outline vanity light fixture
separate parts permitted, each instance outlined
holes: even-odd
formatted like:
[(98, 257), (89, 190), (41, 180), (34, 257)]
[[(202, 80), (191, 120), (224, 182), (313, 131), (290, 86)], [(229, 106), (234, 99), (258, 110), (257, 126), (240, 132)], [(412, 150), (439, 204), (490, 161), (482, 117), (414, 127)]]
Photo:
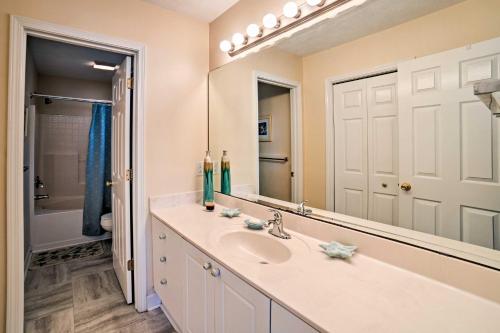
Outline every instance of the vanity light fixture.
[(235, 33), (232, 37), (232, 41), (235, 47), (238, 47), (246, 44), (248, 40), (247, 37), (240, 33)]
[(281, 23), (280, 21), (274, 14), (271, 13), (267, 14), (263, 17), (263, 26), (269, 29), (275, 29), (279, 28)]
[(291, 1), (286, 3), (283, 8), (283, 13), (285, 17), (290, 18), (299, 18), (301, 14), (301, 9), (300, 11), (299, 7), (296, 2)]
[(317, 6), (319, 7), (323, 6), (326, 0), (307, 0), (307, 4), (310, 6)]
[(230, 41), (224, 40), (220, 42), (219, 46), (221, 51), (225, 52), (229, 52), (233, 50), (234, 50), (234, 46)]
[(259, 37), (261, 37), (263, 33), (262, 28), (256, 24), (249, 24), (246, 30), (248, 36), (252, 38)]
[(117, 66), (115, 65), (108, 64), (96, 62), (93, 63), (93, 68), (96, 69), (111, 71), (113, 71), (117, 69)]
[[(339, 9), (345, 5), (349, 8), (363, 4), (366, 0), (331, 0), (327, 2), (326, 0), (306, 0), (306, 2), (298, 5), (296, 1), (290, 1), (285, 4), (283, 8), (283, 13), (282, 17), (288, 18), (283, 26), (280, 18), (270, 12), (264, 16), (262, 21), (263, 27), (256, 24), (250, 24), (246, 30), (246, 35), (239, 33), (232, 35), (232, 42), (225, 40), (221, 41), (219, 46), (222, 51), (227, 53), (233, 57), (251, 48), (270, 40), (275, 37), (283, 33), (291, 30), (301, 25), (314, 19), (327, 12)], [(302, 16), (301, 7), (306, 5), (317, 8), (306, 10), (306, 14)], [(264, 28), (269, 30), (264, 32)], [(249, 42), (249, 38), (253, 39)]]

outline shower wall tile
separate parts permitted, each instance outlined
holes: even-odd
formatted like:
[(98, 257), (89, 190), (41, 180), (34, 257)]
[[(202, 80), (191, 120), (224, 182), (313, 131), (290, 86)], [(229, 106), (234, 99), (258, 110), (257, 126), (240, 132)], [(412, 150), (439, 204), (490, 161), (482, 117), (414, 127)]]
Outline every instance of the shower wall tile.
[(36, 167), (37, 173), (45, 183), (48, 194), (55, 197), (60, 196), (76, 196), (84, 194), (86, 160), (88, 141), (88, 134), (91, 118), (90, 116), (40, 114), (38, 118), (37, 128), (38, 148), (36, 152), (38, 164)]

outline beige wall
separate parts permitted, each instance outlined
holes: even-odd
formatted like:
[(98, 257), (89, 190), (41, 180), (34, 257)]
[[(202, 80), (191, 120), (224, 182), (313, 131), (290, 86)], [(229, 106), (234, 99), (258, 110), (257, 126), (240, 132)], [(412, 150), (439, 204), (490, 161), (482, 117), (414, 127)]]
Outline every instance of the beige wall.
[(283, 5), (290, 0), (241, 0), (232, 7), (217, 18), (217, 19), (210, 23), (210, 69), (212, 70), (221, 66), (231, 61), (231, 57), (225, 53), (220, 51), (219, 46), (220, 41), (225, 40), (230, 40), (232, 35), (237, 32), (245, 33), (247, 26), (252, 23), (261, 24), (263, 16), (267, 13), (281, 13)]
[(352, 73), (373, 68), (377, 66), (431, 54), (500, 36), (500, 20), (497, 15), (500, 11), (500, 0), (470, 0), (394, 27), (310, 56), (303, 58), (303, 79), (304, 183), (304, 199), (308, 200), (312, 207), (325, 208), (325, 102), (324, 85), (327, 78), (334, 76)]
[[(270, 49), (232, 63), (210, 73), (209, 83), (210, 129), (210, 149), (215, 160), (219, 160), (223, 150), (227, 150), (231, 161), (231, 176), (233, 185), (255, 185), (257, 181), (256, 176), (256, 156), (258, 155), (257, 126), (258, 115), (253, 108), (257, 100), (256, 92), (253, 86), (253, 71), (259, 71), (294, 81), (301, 81), (301, 58), (274, 49)], [(215, 188), (220, 189), (219, 176), (215, 176)]]
[[(206, 146), (207, 100), (206, 77), (208, 69), (208, 25), (139, 0), (93, 0), (79, 1), (57, 0), (2, 0), (0, 7), (0, 102), (0, 196), (0, 323), (5, 323), (5, 301), (6, 229), (5, 206), (6, 141), (9, 14), (31, 17), (84, 30), (141, 42), (147, 46), (146, 70), (145, 143), (146, 190), (148, 196), (197, 189), (201, 187), (200, 180), (195, 177), (195, 162), (201, 158)], [(0, 324), (0, 332), (4, 330), (4, 325)]]

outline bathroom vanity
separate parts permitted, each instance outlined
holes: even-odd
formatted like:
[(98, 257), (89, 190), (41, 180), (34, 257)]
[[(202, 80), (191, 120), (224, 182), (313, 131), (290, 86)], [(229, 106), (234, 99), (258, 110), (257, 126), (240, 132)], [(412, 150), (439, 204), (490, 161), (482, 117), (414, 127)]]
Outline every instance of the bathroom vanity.
[(187, 203), (172, 207), (153, 206), (152, 212), (153, 264), (155, 290), (162, 301), (165, 311), (179, 332), (356, 332), (447, 332), (495, 332), (500, 326), (500, 305), (450, 286), (365, 255), (362, 246), (350, 261), (328, 258), (321, 250), (319, 240), (287, 228), (287, 215), (284, 219), (285, 230), (291, 234), (291, 239), (285, 240), (269, 235), (267, 230), (253, 231), (245, 227), (244, 220), (250, 216), (244, 215), (231, 219), (220, 216), (222, 208), (219, 204), (214, 212), (206, 212), (200, 204)]

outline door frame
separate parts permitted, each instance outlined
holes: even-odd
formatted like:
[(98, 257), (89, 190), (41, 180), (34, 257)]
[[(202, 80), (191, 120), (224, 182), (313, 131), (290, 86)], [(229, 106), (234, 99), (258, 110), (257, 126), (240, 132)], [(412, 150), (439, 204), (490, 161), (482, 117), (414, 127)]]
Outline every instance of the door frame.
[[(259, 71), (254, 71), (252, 80), (253, 92), (252, 106), (254, 118), (254, 127), (256, 151), (259, 152), (258, 125), (258, 116), (259, 112), (258, 99), (258, 83), (261, 82), (290, 89), (291, 135), (291, 164), (294, 177), (292, 177), (291, 196), (292, 202), (297, 203), (302, 202), (303, 198), (303, 157), (302, 122), (302, 96), (301, 83), (296, 81), (290, 80), (271, 74)], [(255, 168), (256, 172), (255, 176), (256, 182), (254, 186), (256, 193), (259, 193), (259, 154), (257, 154), (255, 161)]]
[(334, 96), (333, 87), (334, 85), (350, 81), (363, 79), (369, 77), (382, 75), (397, 71), (397, 63), (398, 62), (379, 66), (369, 69), (346, 74), (329, 77), (325, 81), (325, 141), (326, 139), (325, 148), (325, 177), (325, 209), (334, 212), (335, 204), (335, 136), (334, 113)]
[(132, 144), (134, 179), (132, 187), (132, 206), (133, 254), (135, 261), (134, 280), (135, 308), (140, 312), (147, 310), (147, 280), (146, 215), (146, 198), (144, 184), (144, 133), (145, 75), (146, 47), (141, 43), (99, 34), (21, 16), (10, 15), (9, 81), (8, 98), (7, 145), (7, 205), (6, 209), (7, 231), (7, 289), (6, 332), (22, 332), (24, 324), (24, 253), (23, 207), (23, 153), (25, 69), (27, 36), (32, 36), (129, 55), (134, 56), (134, 83)]

